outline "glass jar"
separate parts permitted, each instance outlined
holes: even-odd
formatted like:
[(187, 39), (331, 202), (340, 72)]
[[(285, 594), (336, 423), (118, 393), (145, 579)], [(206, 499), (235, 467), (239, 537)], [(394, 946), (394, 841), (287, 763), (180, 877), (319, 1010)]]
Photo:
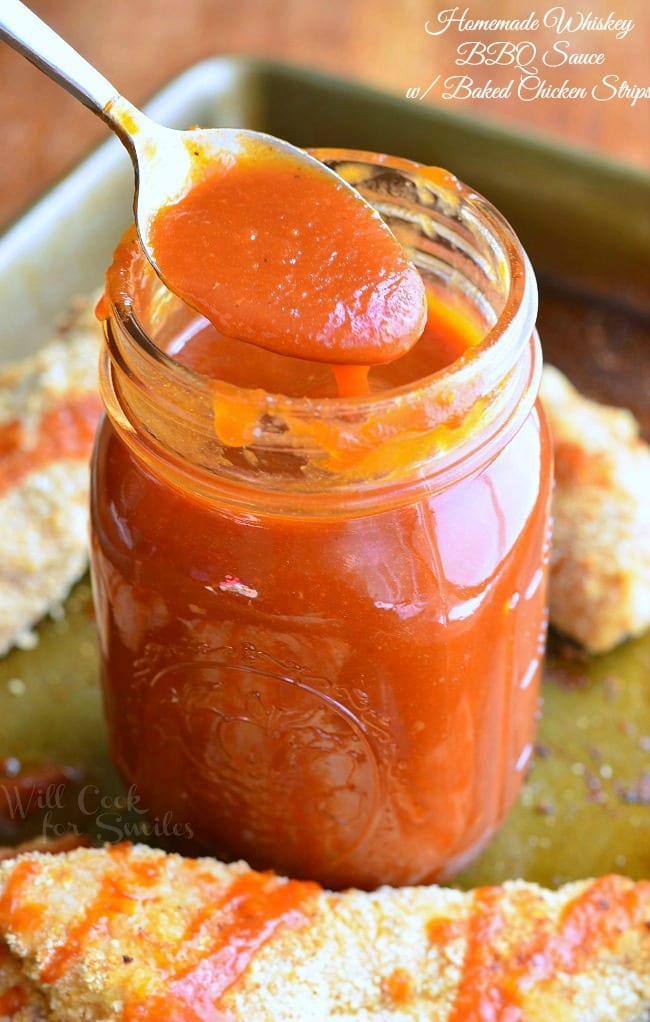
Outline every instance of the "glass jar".
[(92, 488), (92, 570), (101, 644), (103, 688), (113, 759), (151, 814), (194, 839), (192, 847), (337, 887), (426, 882), (452, 876), (484, 846), (513, 803), (531, 753), (546, 625), (545, 599), (551, 452), (537, 397), (542, 358), (534, 327), (537, 297), (531, 265), (509, 226), (486, 200), (441, 171), (373, 154), (320, 150), (317, 154), (371, 200), (452, 313), (482, 322), (482, 340), (447, 367), (400, 386), (349, 399), (290, 396), (203, 377), (171, 358), (182, 304), (156, 278), (131, 231), (119, 248), (107, 279), (102, 387), (106, 414), (95, 449)]

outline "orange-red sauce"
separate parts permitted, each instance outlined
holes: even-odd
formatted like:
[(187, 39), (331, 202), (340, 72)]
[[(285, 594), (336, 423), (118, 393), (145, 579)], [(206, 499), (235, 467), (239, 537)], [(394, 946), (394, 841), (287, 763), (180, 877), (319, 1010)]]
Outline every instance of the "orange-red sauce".
[[(147, 888), (158, 881), (164, 868), (163, 860), (154, 864), (149, 862), (141, 863), (134, 859), (128, 859), (128, 869), (122, 873), (119, 869), (109, 872), (102, 881), (98, 891), (84, 911), (79, 921), (70, 927), (65, 940), (51, 955), (41, 970), (40, 979), (46, 983), (54, 983), (68, 973), (82, 955), (91, 934), (97, 935), (98, 929), (107, 935), (109, 916), (133, 914), (139, 902), (147, 898)], [(127, 848), (117, 848), (112, 851), (113, 860), (118, 866), (122, 863), (126, 864)]]
[(38, 861), (25, 859), (16, 864), (0, 898), (0, 931), (6, 932), (13, 928), (29, 932), (40, 924), (41, 920), (47, 908), (39, 902), (24, 899), (24, 893), (31, 880), (38, 876), (40, 869)]
[(196, 964), (173, 977), (164, 998), (131, 1015), (127, 1012), (126, 1021), (141, 1019), (151, 1022), (184, 1018), (177, 1013), (183, 1009), (195, 1012), (199, 1019), (209, 1018), (214, 1007), (220, 1007), (227, 991), (242, 977), (257, 951), (282, 928), (301, 926), (309, 922), (305, 907), (318, 889), (315, 885), (292, 881), (276, 885), (267, 875), (247, 874), (233, 881), (220, 908), (226, 915), (226, 921), (217, 926), (212, 911), (211, 943), (208, 951)]
[(389, 975), (385, 977), (382, 983), (382, 991), (385, 997), (390, 1001), (392, 1005), (401, 1006), (408, 1004), (414, 997), (417, 989), (416, 980), (408, 971), (400, 967), (393, 969)]
[(484, 326), (467, 311), (451, 307), (440, 293), (429, 289), (427, 293), (427, 318), (417, 343), (405, 355), (383, 366), (338, 366), (280, 355), (226, 336), (205, 320), (187, 310), (178, 311), (169, 326), (161, 331), (157, 339), (158, 345), (183, 365), (208, 378), (225, 381), (241, 389), (244, 402), (248, 391), (286, 394), (291, 397), (326, 398), (345, 397), (344, 387), (352, 394), (369, 390), (374, 392), (411, 383), (452, 364), (484, 336)]
[(179, 309), (157, 338), (159, 346), (183, 365), (211, 379), (227, 382), (243, 390), (258, 393), (260, 388), (269, 393), (315, 398), (345, 396), (366, 391), (376, 392), (409, 384), (448, 366), (481, 340), (485, 332), (485, 326), (466, 310), (453, 307), (439, 292), (427, 291), (427, 319), (416, 345), (408, 352), (386, 365), (356, 366), (333, 365), (272, 352), (226, 336), (203, 318), (186, 309)]
[(389, 362), (408, 351), (420, 335), (427, 315), (424, 288), (420, 275), (375, 212), (332, 175), (306, 167), (288, 155), (270, 154), (259, 144), (236, 161), (213, 162), (204, 177), (183, 198), (161, 210), (150, 228), (155, 261), (167, 286), (201, 312), (227, 336), (241, 339), (280, 354), (322, 362), (364, 365)]
[(0, 995), (0, 1015), (9, 1017), (18, 1012), (18, 1010), (26, 1005), (28, 998), (24, 985), (16, 984)]
[(17, 421), (0, 424), (0, 496), (28, 474), (57, 460), (90, 458), (96, 429), (101, 413), (101, 400), (97, 394), (86, 394), (62, 400), (45, 413), (35, 426), (33, 436), (30, 429)]
[[(475, 891), (472, 912), (464, 927), (467, 942), (460, 985), (448, 1022), (467, 1022), (468, 1018), (492, 1019), (496, 1022), (525, 1022), (524, 1008), (527, 991), (534, 987), (541, 987), (558, 974), (573, 975), (606, 948), (613, 946), (622, 933), (643, 923), (650, 892), (650, 883), (633, 884), (627, 879), (616, 876), (605, 876), (593, 882), (576, 899), (566, 904), (555, 927), (545, 918), (540, 920), (536, 902), (539, 896), (527, 891), (517, 893), (518, 909), (512, 923), (508, 923), (502, 907), (503, 893), (499, 888), (486, 888)], [(495, 954), (495, 947), (502, 940), (509, 949), (509, 954)]]

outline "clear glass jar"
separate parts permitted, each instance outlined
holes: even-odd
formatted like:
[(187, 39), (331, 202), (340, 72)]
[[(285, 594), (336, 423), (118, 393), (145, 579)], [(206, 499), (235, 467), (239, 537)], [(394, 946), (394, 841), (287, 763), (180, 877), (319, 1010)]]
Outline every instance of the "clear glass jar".
[(318, 152), (378, 208), (433, 290), (458, 314), (481, 322), (486, 336), (451, 365), (410, 383), (354, 398), (304, 398), (221, 382), (189, 370), (170, 357), (184, 309), (153, 274), (133, 234), (126, 235), (108, 275), (102, 383), (106, 414), (94, 455), (92, 494), (92, 568), (101, 643), (104, 696), (114, 760), (152, 813), (194, 836), (193, 846), (337, 887), (426, 882), (451, 876), (483, 847), (505, 816), (517, 793), (532, 747), (546, 624), (545, 599), (551, 459), (549, 440), (537, 400), (541, 358), (535, 331), (536, 287), (530, 265), (511, 229), (490, 204), (444, 172), (397, 159), (354, 152)]

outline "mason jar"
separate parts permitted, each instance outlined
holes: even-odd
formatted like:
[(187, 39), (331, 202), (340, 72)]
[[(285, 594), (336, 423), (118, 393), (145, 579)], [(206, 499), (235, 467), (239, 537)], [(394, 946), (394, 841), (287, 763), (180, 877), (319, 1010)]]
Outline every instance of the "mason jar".
[(472, 343), (443, 365), (432, 355), (409, 363), (415, 374), (383, 367), (367, 394), (341, 398), (324, 388), (283, 385), (307, 369), (283, 366), (262, 386), (265, 353), (244, 344), (220, 376), (183, 363), (178, 352), (205, 325), (161, 284), (131, 229), (117, 251), (100, 308), (105, 330), (101, 383), (106, 412), (95, 447), (92, 484), (92, 572), (101, 646), (103, 692), (113, 759), (155, 822), (182, 838), (181, 846), (338, 887), (420, 883), (448, 878), (478, 853), (498, 827), (515, 799), (532, 751), (546, 624), (545, 604), (551, 462), (549, 439), (537, 398), (542, 356), (535, 331), (536, 287), (530, 264), (511, 228), (487, 201), (443, 171), (375, 154), (327, 150), (315, 154), (349, 181), (377, 208), (416, 264), (442, 317), (471, 324)]

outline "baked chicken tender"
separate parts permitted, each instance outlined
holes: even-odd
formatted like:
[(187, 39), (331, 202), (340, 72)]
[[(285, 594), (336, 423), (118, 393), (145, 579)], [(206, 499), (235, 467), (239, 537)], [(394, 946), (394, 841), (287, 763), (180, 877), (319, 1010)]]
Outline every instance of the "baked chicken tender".
[(33, 645), (32, 628), (43, 616), (62, 603), (75, 581), (85, 572), (88, 560), (88, 512), (89, 462), (101, 405), (98, 390), (98, 356), (101, 331), (89, 302), (76, 306), (54, 339), (34, 356), (0, 369), (0, 656), (13, 645)]
[[(227, 866), (215, 860), (183, 858), (140, 846), (119, 845), (103, 849), (82, 849), (59, 855), (31, 853), (0, 865), (0, 937), (11, 951), (3, 970), (19, 968), (29, 991), (41, 990), (50, 1022), (327, 1022), (480, 1022), (633, 1022), (650, 1009), (650, 885), (612, 876), (570, 884), (554, 892), (520, 881), (464, 893), (438, 886), (329, 894), (314, 884), (253, 872), (243, 862)], [(39, 1018), (40, 1003), (35, 1005), (23, 1020)]]
[(630, 411), (599, 404), (583, 397), (556, 368), (545, 366), (540, 393), (554, 442), (556, 486), (553, 501), (554, 532), (551, 551), (549, 596), (551, 624), (594, 653), (606, 652), (628, 637), (640, 634), (650, 626), (650, 448), (639, 436), (639, 425)]

